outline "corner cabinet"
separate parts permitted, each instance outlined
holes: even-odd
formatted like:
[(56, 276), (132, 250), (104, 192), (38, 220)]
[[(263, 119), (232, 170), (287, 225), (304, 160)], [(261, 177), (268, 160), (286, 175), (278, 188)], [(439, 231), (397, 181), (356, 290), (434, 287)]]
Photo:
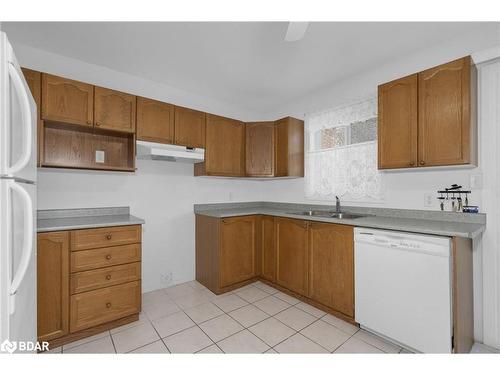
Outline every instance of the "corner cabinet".
[(94, 86), (89, 84), (44, 73), (42, 73), (42, 119), (46, 121), (51, 121), (69, 124), (88, 126), (92, 127), (94, 118)]
[(418, 105), (417, 91), (418, 76), (415, 74), (378, 86), (378, 169), (393, 168), (407, 168), (416, 166), (417, 162), (417, 145), (418, 125), (417, 121), (418, 117), (417, 111)]
[(309, 297), (314, 300), (337, 311), (349, 317), (354, 318), (354, 240), (353, 227), (344, 225), (311, 222), (309, 226), (309, 243), (310, 257), (309, 280)]
[(136, 225), (38, 233), (37, 282), (38, 341), (49, 341), (51, 348), (55, 347), (123, 325), (137, 320), (141, 307), (141, 225)]
[(378, 153), (379, 169), (407, 168), (477, 164), (476, 83), (477, 71), (469, 56), (385, 84), (378, 87)]
[(206, 139), (205, 166), (207, 175), (224, 176), (233, 176), (237, 177), (245, 175), (245, 124), (240, 121), (210, 114), (207, 114), (206, 121)]

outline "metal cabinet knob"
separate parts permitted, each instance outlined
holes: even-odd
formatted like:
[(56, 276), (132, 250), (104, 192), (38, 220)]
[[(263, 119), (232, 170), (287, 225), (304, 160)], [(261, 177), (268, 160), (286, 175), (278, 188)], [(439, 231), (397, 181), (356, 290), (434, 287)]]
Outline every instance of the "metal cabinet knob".
[(420, 163), (420, 165), (425, 165), (425, 161), (423, 160), (421, 160)]
[(89, 120), (88, 119), (86, 123), (89, 125), (91, 125), (92, 122)]
[(106, 235), (106, 239), (109, 240), (113, 239), (112, 238), (112, 236), (113, 235), (110, 234)]
[(102, 124), (100, 122), (96, 122), (95, 124), (96, 126), (100, 126)]
[(106, 280), (111, 280), (111, 275), (107, 274), (109, 275), (106, 275)]
[(413, 167), (415, 164), (414, 160), (413, 162), (412, 160), (409, 164), (409, 166)]
[(113, 257), (112, 256), (108, 254), (107, 256), (106, 254), (106, 259), (109, 260)]
[(109, 308), (111, 307), (111, 303), (107, 302), (109, 303), (106, 303), (106, 307)]

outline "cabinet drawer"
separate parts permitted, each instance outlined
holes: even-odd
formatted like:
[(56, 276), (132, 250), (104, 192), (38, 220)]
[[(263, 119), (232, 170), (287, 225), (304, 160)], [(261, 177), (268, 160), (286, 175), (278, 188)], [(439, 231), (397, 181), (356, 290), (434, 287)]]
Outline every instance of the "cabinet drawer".
[(135, 262), (141, 261), (141, 244), (132, 244), (130, 245), (126, 245), (110, 247), (74, 252), (71, 253), (71, 266), (70, 268), (71, 272), (87, 271), (88, 270)]
[(133, 281), (140, 280), (141, 276), (141, 263), (139, 262), (110, 267), (102, 268), (94, 270), (71, 274), (70, 287), (71, 294), (79, 293), (101, 288)]
[(141, 287), (140, 280), (128, 283), (92, 291), (82, 293), (71, 296), (70, 311), (70, 332), (75, 332), (107, 322), (115, 320), (139, 312), (141, 304)]
[(72, 231), (71, 236), (71, 250), (74, 251), (104, 247), (128, 244), (141, 242), (141, 225), (133, 225), (129, 226), (109, 227), (104, 228), (79, 230)]

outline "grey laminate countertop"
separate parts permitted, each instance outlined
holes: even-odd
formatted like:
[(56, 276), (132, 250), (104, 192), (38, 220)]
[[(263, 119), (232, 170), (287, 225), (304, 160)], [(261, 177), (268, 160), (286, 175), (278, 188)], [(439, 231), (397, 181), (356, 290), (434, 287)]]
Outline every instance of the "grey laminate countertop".
[(69, 230), (95, 228), (104, 227), (143, 224), (146, 222), (142, 219), (129, 214), (129, 207), (105, 207), (107, 208), (77, 209), (38, 210), (37, 232), (48, 232)]
[(484, 231), (487, 216), (483, 214), (474, 214), (454, 213), (435, 211), (407, 210), (374, 208), (358, 207), (342, 207), (343, 211), (365, 214), (370, 216), (353, 219), (341, 219), (293, 214), (292, 212), (312, 210), (335, 210), (334, 206), (262, 202), (235, 203), (224, 204), (195, 205), (194, 213), (219, 218), (260, 214), (323, 222), (343, 224), (362, 227), (410, 232), (455, 237), (475, 238)]

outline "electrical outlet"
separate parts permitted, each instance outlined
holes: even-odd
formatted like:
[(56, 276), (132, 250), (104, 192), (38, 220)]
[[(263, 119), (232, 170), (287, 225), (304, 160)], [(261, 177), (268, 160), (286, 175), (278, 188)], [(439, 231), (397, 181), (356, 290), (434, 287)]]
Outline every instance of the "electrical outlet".
[(95, 162), (98, 163), (104, 163), (105, 161), (105, 151), (101, 150), (96, 150), (95, 153)]
[(170, 272), (160, 274), (160, 285), (161, 285), (165, 287), (171, 285), (173, 277), (172, 272), (168, 271)]
[(433, 194), (429, 193), (425, 193), (424, 196), (424, 206), (427, 207), (432, 207), (433, 205), (433, 201), (434, 197)]

